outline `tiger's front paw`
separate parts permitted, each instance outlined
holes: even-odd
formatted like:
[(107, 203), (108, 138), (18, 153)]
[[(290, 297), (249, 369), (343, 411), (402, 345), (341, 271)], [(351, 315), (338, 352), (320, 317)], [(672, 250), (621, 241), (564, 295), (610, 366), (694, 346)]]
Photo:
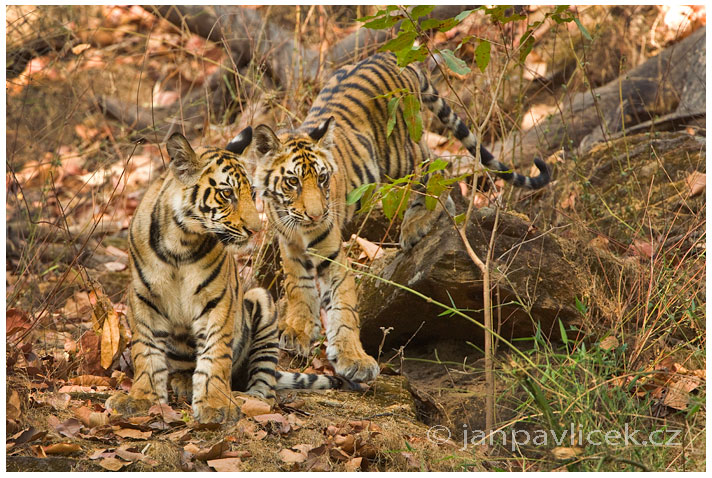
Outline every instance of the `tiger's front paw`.
[(308, 356), (310, 351), (312, 341), (319, 337), (320, 327), (316, 324), (314, 319), (310, 318), (296, 316), (296, 317), (288, 317), (280, 324), (281, 332), (280, 341), (279, 345), (281, 349), (295, 353), (301, 356)]
[(201, 402), (193, 404), (193, 414), (196, 421), (203, 424), (210, 423), (223, 423), (227, 421), (235, 421), (239, 419), (239, 410), (228, 400), (205, 400)]
[(329, 359), (337, 375), (356, 382), (370, 382), (378, 376), (380, 369), (376, 360), (367, 354), (360, 345), (352, 345), (342, 348), (338, 346), (328, 346), (326, 352)]
[(132, 397), (128, 394), (122, 392), (118, 392), (107, 399), (105, 403), (105, 408), (109, 408), (114, 410), (124, 416), (131, 416), (148, 411), (150, 407), (158, 402), (157, 396), (152, 400), (148, 398), (136, 398)]

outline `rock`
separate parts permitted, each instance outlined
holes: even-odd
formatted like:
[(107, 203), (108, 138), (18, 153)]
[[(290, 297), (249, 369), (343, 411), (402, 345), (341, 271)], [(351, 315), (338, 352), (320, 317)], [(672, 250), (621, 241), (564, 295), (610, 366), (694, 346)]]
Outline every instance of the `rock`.
[[(501, 316), (501, 334), (506, 338), (532, 336), (540, 324), (543, 333), (557, 335), (559, 330), (559, 319), (565, 324), (575, 324), (581, 317), (575, 306), (577, 296), (585, 289), (583, 281), (566, 258), (560, 242), (565, 241), (552, 233), (543, 233), (530, 227), (530, 222), (516, 215), (501, 211), (494, 248), (494, 260), (492, 270), (492, 285), (499, 288), (499, 298), (495, 288), (492, 296), (495, 307), (495, 322)], [(483, 287), (481, 271), (470, 259), (450, 219), (444, 216), (429, 235), (409, 251), (392, 253), (374, 262), (371, 272), (389, 281), (406, 286), (444, 304), (454, 304), (477, 322), (483, 323)], [(368, 352), (376, 355), (383, 336), (381, 327), (394, 327), (385, 340), (384, 350), (396, 348), (410, 340), (413, 344), (453, 338), (478, 343), (483, 342), (483, 331), (481, 327), (459, 316), (439, 316), (445, 309), (407, 291), (373, 278), (364, 278), (360, 289), (361, 339)], [(466, 234), (473, 249), (484, 262), (495, 217), (494, 208), (474, 210)]]

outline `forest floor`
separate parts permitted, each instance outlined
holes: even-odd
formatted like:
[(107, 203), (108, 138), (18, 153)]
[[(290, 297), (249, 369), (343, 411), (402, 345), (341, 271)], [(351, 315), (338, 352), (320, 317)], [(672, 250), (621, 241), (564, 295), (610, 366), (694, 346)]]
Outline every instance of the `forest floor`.
[[(130, 335), (125, 317), (128, 277), (127, 226), (145, 188), (163, 169), (168, 159), (157, 141), (136, 142), (131, 128), (104, 116), (93, 100), (102, 95), (140, 106), (170, 106), (193, 89), (208, 89), (207, 80), (227, 58), (221, 44), (184, 31), (138, 7), (98, 7), (7, 7), (8, 49), (28, 41), (40, 32), (70, 31), (73, 42), (31, 58), (20, 74), (6, 81), (7, 220), (6, 287), (6, 459), (8, 471), (359, 471), (705, 470), (705, 128), (626, 136), (595, 147), (568, 161), (553, 159), (556, 181), (536, 200), (513, 200), (509, 212), (536, 219), (538, 227), (557, 227), (585, 272), (596, 279), (593, 289), (581, 292), (581, 326), (552, 341), (539, 335), (515, 342), (517, 350), (498, 348), (495, 391), (498, 440), (492, 445), (468, 443), (475, 431), (485, 429), (486, 389), (481, 344), (460, 340), (416, 341), (394, 350), (378, 350), (382, 373), (368, 392), (283, 393), (270, 404), (235, 393), (241, 419), (219, 428), (195, 424), (186, 402), (153, 408), (148, 415), (129, 418), (112, 415), (102, 405), (113, 391), (131, 388)], [(587, 54), (600, 62), (590, 73), (569, 65), (582, 37), (575, 25), (561, 27), (535, 45), (527, 70), (573, 68), (565, 87), (580, 92), (616, 79), (623, 57), (633, 67), (677, 40), (667, 14), (656, 7), (600, 7), (581, 15), (589, 30), (607, 20), (609, 32), (597, 32)], [(357, 17), (375, 13), (366, 7), (284, 7), (270, 7), (270, 18), (304, 42), (325, 48), (358, 29)], [(511, 442), (516, 430), (533, 435), (539, 430), (563, 432), (575, 423), (586, 430), (621, 431), (635, 426), (644, 435), (661, 430), (671, 446), (622, 443), (595, 446), (574, 442), (538, 444)], [(269, 89), (246, 107), (240, 125), (289, 121), (302, 118), (319, 89), (305, 82), (294, 94)], [(555, 110), (556, 96), (543, 87), (531, 94), (531, 103), (522, 105), (521, 91), (535, 82), (525, 74), (504, 81), (498, 119), (482, 133), (487, 142), (506, 135), (516, 119), (500, 112), (527, 106), (527, 118), (540, 119)], [(459, 29), (435, 35), (432, 43), (454, 47), (469, 31), (499, 39), (517, 34), (474, 14)], [(333, 374), (320, 345), (308, 360), (281, 355), (283, 369)], [(206, 120), (197, 142), (224, 145), (240, 127)], [(266, 233), (240, 255), (247, 284), (271, 238)], [(500, 185), (488, 192), (470, 192), (463, 182), (462, 193), (478, 207), (492, 206), (503, 193)], [(457, 142), (430, 131), (427, 144), (445, 157), (460, 151)], [(368, 240), (348, 244), (354, 262), (372, 263)], [(450, 80), (464, 88), (468, 81), (490, 94), (492, 81), (453, 74)], [(464, 44), (460, 52), (474, 66), (474, 45)], [(392, 233), (385, 242), (386, 253), (397, 254)], [(475, 89), (467, 89), (462, 101), (471, 107)], [(502, 67), (493, 49), (492, 68)]]

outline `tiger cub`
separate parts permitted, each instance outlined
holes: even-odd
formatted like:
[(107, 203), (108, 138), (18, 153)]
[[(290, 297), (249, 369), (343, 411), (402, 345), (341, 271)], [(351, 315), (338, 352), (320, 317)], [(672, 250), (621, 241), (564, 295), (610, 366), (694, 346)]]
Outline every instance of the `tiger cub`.
[[(387, 178), (400, 178), (414, 171), (414, 167), (431, 156), (423, 140), (415, 143), (410, 138), (403, 115), (403, 101), (399, 102), (395, 124), (390, 135), (386, 134), (389, 115), (386, 93), (403, 88), (420, 95), (422, 103), (438, 117), (473, 155), (479, 150), (483, 164), (499, 176), (515, 185), (534, 189), (544, 187), (550, 180), (546, 164), (538, 158), (534, 161), (541, 173), (536, 177), (522, 176), (498, 161), (483, 147), (437, 92), (426, 76), (414, 66), (398, 68), (394, 54), (382, 53), (338, 70), (320, 92), (301, 126), (275, 134), (267, 125), (260, 125), (255, 130), (255, 147), (260, 157), (255, 176), (255, 187), (263, 191), (268, 217), (279, 233), (279, 241), (285, 276), (286, 314), (280, 318), (281, 346), (305, 354), (319, 333), (319, 314), (321, 305), (326, 311), (327, 356), (338, 374), (354, 379), (367, 381), (375, 377), (379, 370), (375, 360), (365, 353), (359, 339), (359, 321), (354, 277), (343, 267), (346, 263), (342, 247), (341, 229), (353, 216), (355, 206), (346, 206), (347, 193), (366, 183), (377, 183)], [(426, 234), (443, 211), (429, 212), (425, 206), (425, 195), (416, 193), (405, 215), (401, 229), (400, 244), (405, 249), (410, 248)], [(452, 208), (452, 202), (448, 197), (448, 209)], [(314, 282), (319, 281), (319, 293)]]
[(133, 335), (132, 355), (135, 374), (130, 394), (118, 393), (107, 400), (106, 406), (125, 414), (133, 414), (147, 409), (154, 404), (168, 402), (168, 383), (178, 397), (191, 400), (194, 416), (199, 422), (221, 422), (237, 413), (231, 403), (231, 388), (262, 397), (272, 396), (274, 388), (338, 388), (359, 389), (358, 384), (336, 377), (276, 372), (278, 344), (275, 307), (268, 292), (259, 287), (242, 293), (237, 266), (229, 247), (244, 244), (253, 233), (261, 229), (261, 223), (253, 201), (251, 185), (239, 156), (252, 141), (252, 129), (247, 128), (231, 142), (227, 150), (205, 147), (194, 150), (180, 133), (172, 135), (165, 146), (171, 159), (167, 171), (149, 187), (135, 213), (129, 229), (131, 280), (128, 303), (128, 317)]

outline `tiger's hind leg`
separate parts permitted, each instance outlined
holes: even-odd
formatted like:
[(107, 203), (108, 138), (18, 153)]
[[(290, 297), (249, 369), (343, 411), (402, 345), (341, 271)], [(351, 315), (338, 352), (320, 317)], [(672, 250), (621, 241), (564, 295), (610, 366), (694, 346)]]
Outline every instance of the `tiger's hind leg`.
[[(399, 242), (403, 250), (409, 250), (419, 242), (424, 237), (429, 233), (433, 226), (445, 212), (440, 204), (437, 204), (434, 210), (428, 210), (425, 203), (425, 195), (417, 193), (415, 198), (411, 203), (405, 213), (401, 228)], [(445, 204), (445, 208), (450, 215), (455, 216), (455, 206), (453, 200), (448, 196)]]
[(276, 308), (269, 293), (264, 288), (255, 288), (246, 292), (243, 301), (243, 320), (249, 321), (251, 330), (251, 338), (247, 360), (248, 375), (246, 393), (263, 398), (273, 397), (276, 381), (276, 368), (278, 361), (278, 336)]

